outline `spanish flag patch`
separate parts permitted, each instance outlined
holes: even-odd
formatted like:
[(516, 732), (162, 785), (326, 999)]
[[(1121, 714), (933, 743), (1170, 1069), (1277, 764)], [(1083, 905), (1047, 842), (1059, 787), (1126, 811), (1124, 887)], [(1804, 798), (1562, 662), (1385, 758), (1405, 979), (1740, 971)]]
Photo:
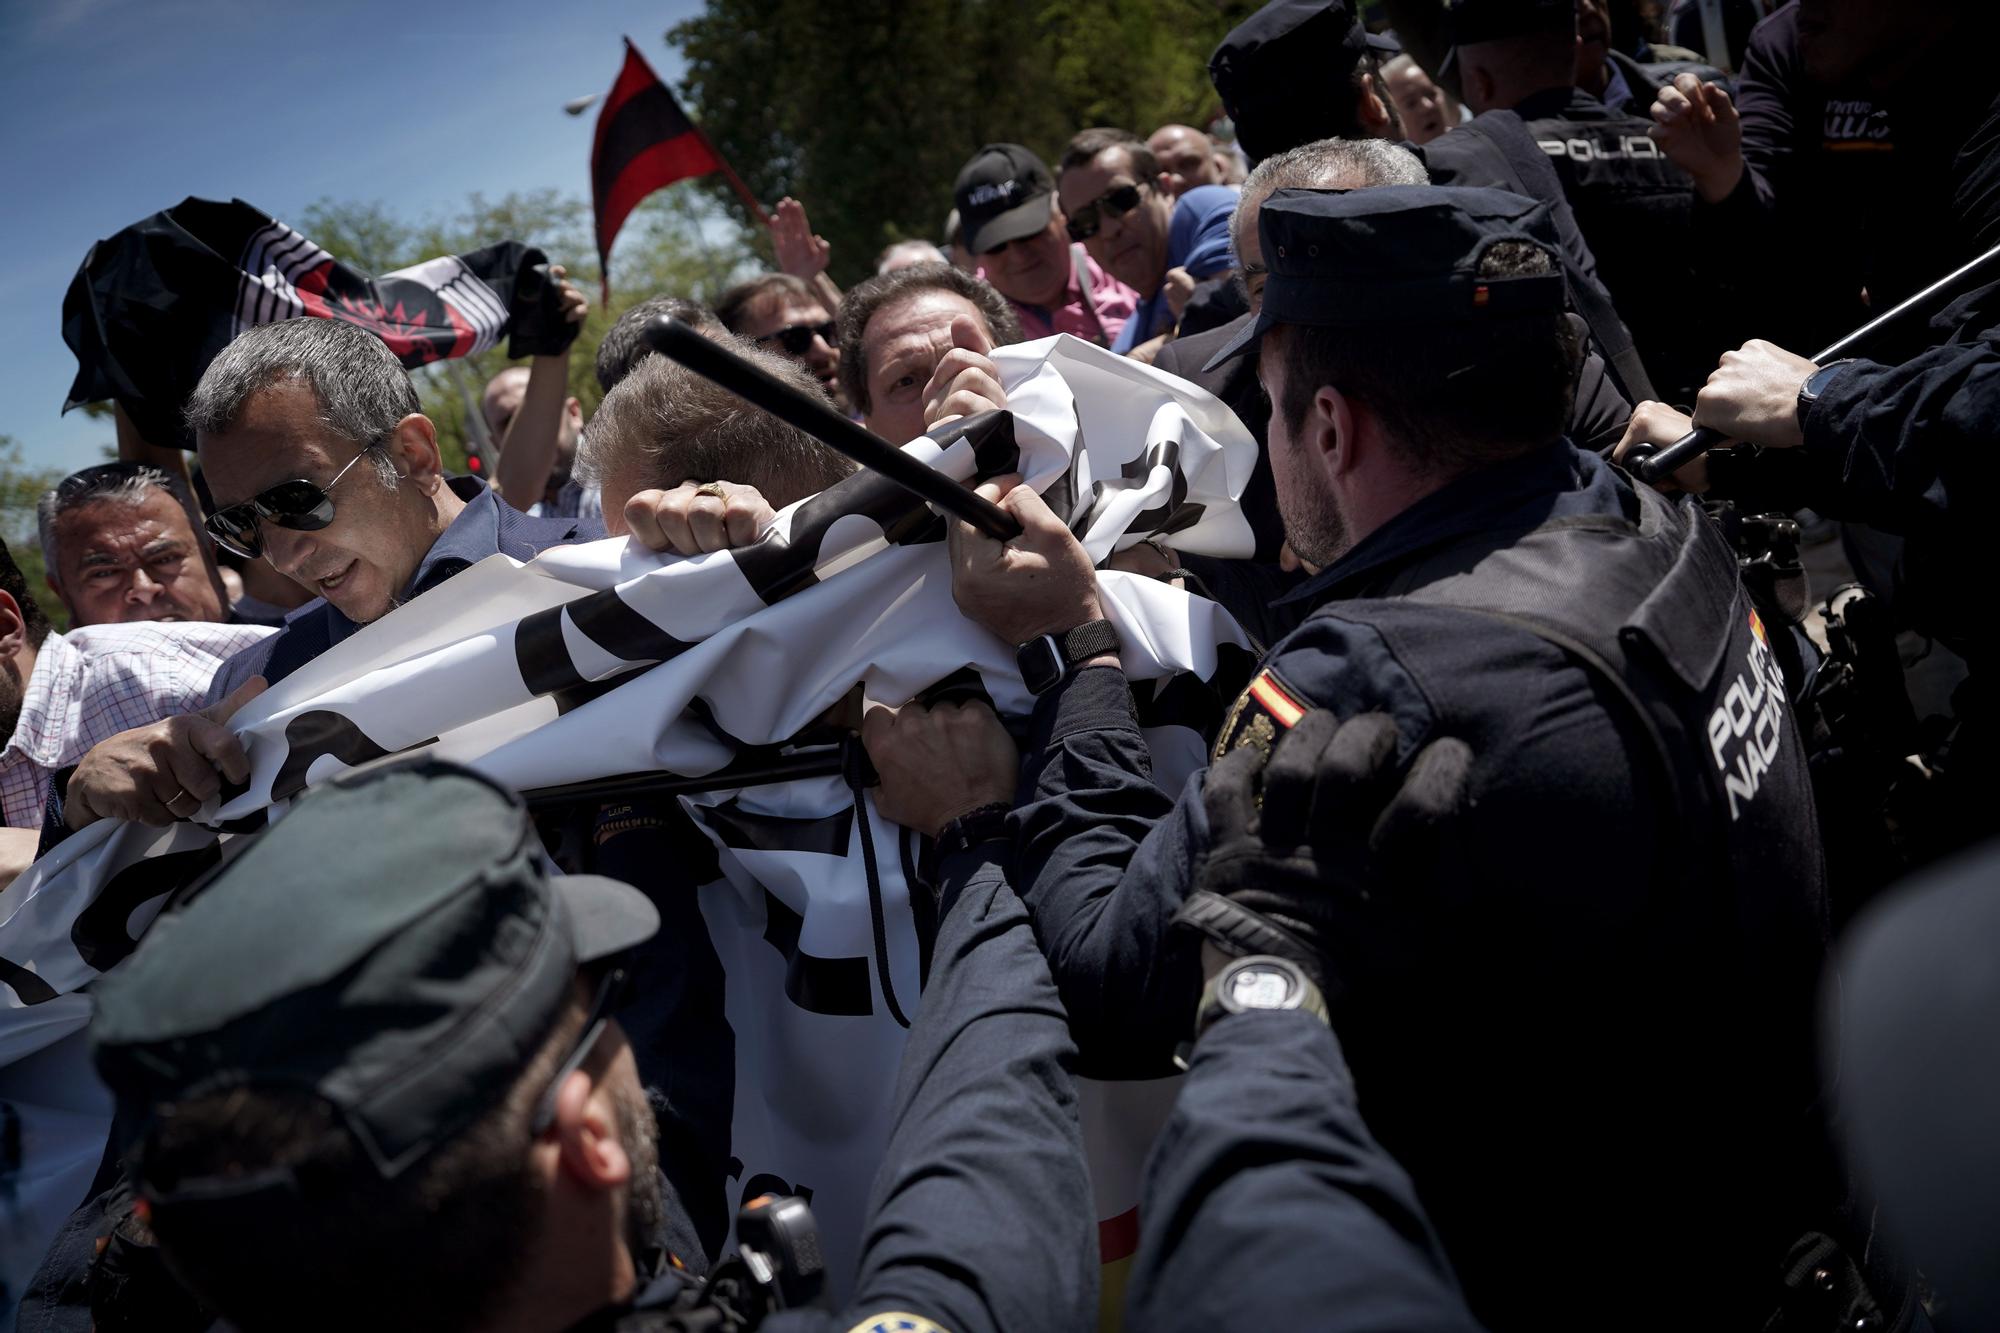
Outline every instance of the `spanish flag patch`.
[(1308, 710), (1294, 691), (1267, 668), (1258, 673), (1229, 709), (1217, 739), (1213, 753), (1214, 760), (1243, 745), (1255, 745), (1267, 759), (1280, 731), (1292, 728)]

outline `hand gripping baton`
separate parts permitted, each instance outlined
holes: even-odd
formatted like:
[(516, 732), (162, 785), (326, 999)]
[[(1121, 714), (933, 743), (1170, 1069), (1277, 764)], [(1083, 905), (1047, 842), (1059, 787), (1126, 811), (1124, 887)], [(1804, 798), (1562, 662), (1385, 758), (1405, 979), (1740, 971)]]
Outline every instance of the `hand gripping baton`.
[[(1922, 306), (1965, 285), (1965, 280), (2000, 258), (2000, 246), (1996, 246), (1829, 345), (1809, 359), (1820, 365), (1853, 354), (1878, 331)], [(1696, 428), (1668, 447), (1656, 451), (1650, 446), (1636, 446), (1627, 457), (1626, 465), (1640, 480), (1650, 483), (1659, 482), (1689, 462), (1726, 442), (1727, 437), (1712, 429)]]

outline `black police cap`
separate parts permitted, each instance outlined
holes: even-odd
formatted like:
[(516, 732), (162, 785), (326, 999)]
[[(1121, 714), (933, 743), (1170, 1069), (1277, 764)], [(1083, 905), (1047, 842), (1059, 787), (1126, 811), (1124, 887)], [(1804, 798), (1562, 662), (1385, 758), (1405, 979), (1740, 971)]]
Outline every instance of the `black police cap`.
[[(130, 961), (97, 984), (91, 1038), (98, 1070), (126, 1113), (142, 1124), (186, 1100), (240, 1086), (316, 1093), (333, 1106), (381, 1175), (391, 1178), (463, 1129), (512, 1089), (570, 1001), (579, 966), (626, 950), (656, 933), (659, 913), (646, 896), (627, 885), (598, 877), (545, 875), (540, 838), (517, 796), (456, 764), (420, 760), (344, 775), (319, 786), (222, 868), (182, 908), (162, 914)], [(256, 1180), (175, 1181), (167, 1198), (214, 1201), (258, 1185)], [(157, 1202), (141, 1156), (139, 1184)]]
[[(1209, 371), (1252, 348), (1275, 324), (1348, 327), (1475, 321), (1497, 315), (1561, 310), (1565, 298), (1557, 238), (1548, 204), (1498, 189), (1419, 186), (1391, 186), (1348, 191), (1288, 189), (1274, 192), (1261, 206), (1258, 225), (1267, 277), (1259, 315), (1207, 364)], [(1477, 270), (1488, 249), (1502, 241), (1529, 243), (1550, 255), (1549, 273), (1514, 277), (1481, 277)]]
[(1384, 58), (1401, 50), (1395, 41), (1369, 34), (1356, 15), (1356, 5), (1336, 0), (1272, 0), (1226, 35), (1211, 56), (1209, 70), (1212, 83), (1234, 125), (1238, 143), (1253, 161), (1351, 129), (1352, 117), (1333, 99), (1343, 96), (1354, 67), (1371, 51)]

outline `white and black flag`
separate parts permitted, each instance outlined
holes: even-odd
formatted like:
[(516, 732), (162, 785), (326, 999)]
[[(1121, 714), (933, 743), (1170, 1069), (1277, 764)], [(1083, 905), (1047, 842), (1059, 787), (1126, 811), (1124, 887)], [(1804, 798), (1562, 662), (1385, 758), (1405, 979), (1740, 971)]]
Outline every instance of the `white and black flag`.
[(543, 252), (514, 241), (502, 241), (459, 256), (440, 256), (376, 278), (342, 261), (297, 231), (244, 202), (189, 198), (93, 245), (63, 299), (63, 335), (80, 365), (63, 410), (93, 401), (116, 400), (150, 443), (193, 448), (179, 414), (211, 360), (241, 332), (255, 326), (303, 316), (351, 322), (377, 334), (407, 368), (484, 351), (531, 320), (545, 288)]
[[(73, 837), (0, 894), (0, 1098), (15, 1101), (24, 1121), (23, 1175), (14, 1195), (42, 1243), (80, 1195), (102, 1151), (109, 1107), (79, 1051), (90, 982), (125, 956), (171, 889), (216, 852), (222, 824), (260, 817), (326, 777), (384, 756), (426, 751), (467, 763), (523, 791), (644, 772), (713, 778), (683, 803), (715, 850), (715, 872), (695, 891), (722, 970), (737, 1059), (732, 1147), (744, 1182), (763, 1177), (810, 1191), (833, 1273), (852, 1271), (906, 1027), (921, 1001), (926, 933), (910, 899), (917, 841), (839, 774), (730, 787), (744, 757), (778, 755), (857, 688), (865, 704), (899, 706), (945, 682), (1020, 717), (1031, 709), (1011, 648), (964, 619), (953, 602), (942, 519), (887, 479), (866, 471), (785, 510), (755, 546), (687, 559), (657, 556), (621, 539), (549, 550), (527, 565), (495, 555), (364, 629), (252, 701), (234, 719), (252, 760), (249, 780), (193, 823), (162, 831), (100, 822)], [(953, 423), (905, 450), (957, 480), (1017, 470), (1065, 517), (1095, 561), (1148, 536), (1169, 534), (1177, 550), (1226, 557), (1248, 556), (1253, 538), (1235, 503), (1254, 466), (1256, 444), (1226, 407), (1187, 383), (1066, 336), (997, 351), (1011, 412)], [(1159, 581), (1103, 570), (1099, 584), (1155, 755), (1156, 780), (1172, 792), (1204, 762), (1213, 726), (1248, 665), (1248, 638), (1217, 604)], [(1158, 1086), (1089, 1091), (1085, 1117), (1109, 1263), (1126, 1255), (1141, 1158), (1166, 1100)]]

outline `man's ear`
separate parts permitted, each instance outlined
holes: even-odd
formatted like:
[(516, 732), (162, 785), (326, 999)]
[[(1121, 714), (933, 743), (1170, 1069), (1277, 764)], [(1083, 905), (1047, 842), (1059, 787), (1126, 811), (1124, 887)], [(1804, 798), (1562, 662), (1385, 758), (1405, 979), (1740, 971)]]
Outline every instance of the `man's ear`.
[(1163, 170), (1156, 175), (1154, 185), (1156, 190), (1160, 195), (1169, 199), (1174, 198), (1173, 186), (1174, 178), (1173, 174)]
[(558, 1095), (553, 1130), (560, 1149), (562, 1169), (584, 1188), (604, 1192), (625, 1185), (631, 1178), (633, 1165), (620, 1136), (616, 1112), (606, 1086), (581, 1069), (568, 1074)]
[[(18, 602), (8, 592), (0, 591), (0, 661), (11, 662), (27, 643), (27, 632), (24, 615)], [(54, 581), (52, 577), (49, 582), (54, 586)]]
[(1371, 137), (1376, 137), (1391, 125), (1390, 110), (1376, 90), (1376, 82), (1373, 78), (1364, 80), (1357, 98), (1357, 123)]
[(435, 428), (429, 418), (419, 413), (412, 413), (403, 417), (386, 440), (386, 449), (398, 464), (398, 471), (418, 481), (428, 493), (435, 489), (435, 481), (442, 479), (443, 472), (441, 455), (436, 440)]
[(1360, 413), (1367, 411), (1365, 406), (1333, 386), (1325, 385), (1316, 392), (1310, 419), (1314, 445), (1329, 479), (1347, 476), (1359, 465), (1362, 448)]

